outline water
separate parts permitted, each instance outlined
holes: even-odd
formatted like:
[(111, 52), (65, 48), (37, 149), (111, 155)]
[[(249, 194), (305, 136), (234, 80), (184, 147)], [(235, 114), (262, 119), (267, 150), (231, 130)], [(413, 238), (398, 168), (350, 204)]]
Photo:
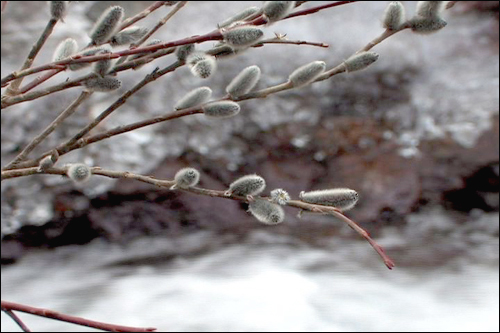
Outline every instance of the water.
[[(277, 236), (268, 231), (254, 231), (243, 240), (217, 249), (207, 249), (206, 245), (216, 236), (206, 231), (175, 239), (154, 238), (140, 239), (126, 246), (111, 245), (98, 240), (86, 246), (71, 246), (28, 254), (18, 264), (2, 268), (2, 299), (51, 309), (91, 319), (132, 326), (157, 327), (159, 331), (431, 331), (499, 331), (498, 237), (484, 239), (496, 253), (481, 261), (461, 254), (442, 265), (410, 264), (397, 254), (397, 237), (394, 233), (378, 239), (397, 260), (399, 267), (392, 271), (387, 270), (368, 245), (355, 239), (333, 239), (323, 248), (313, 247), (286, 236)], [(87, 328), (21, 314), (30, 328), (37, 331), (93, 331)], [(15, 324), (2, 313), (2, 331), (19, 331)], [(498, 214), (492, 214), (489, 220), (498, 223)]]

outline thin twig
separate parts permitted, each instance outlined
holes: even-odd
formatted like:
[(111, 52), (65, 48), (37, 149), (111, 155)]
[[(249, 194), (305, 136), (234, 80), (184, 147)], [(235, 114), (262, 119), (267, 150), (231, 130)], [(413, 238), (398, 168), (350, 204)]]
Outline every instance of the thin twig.
[(151, 332), (156, 331), (156, 328), (145, 328), (131, 327), (106, 323), (102, 322), (94, 321), (80, 317), (72, 316), (57, 312), (52, 310), (40, 308), (12, 302), (5, 301), (1, 300), (1, 306), (2, 310), (18, 311), (28, 313), (34, 315), (57, 320), (74, 324), (98, 329), (106, 331), (117, 332)]
[(126, 102), (128, 98), (138, 91), (142, 88), (149, 83), (154, 81), (160, 77), (168, 73), (173, 71), (183, 64), (178, 61), (167, 67), (161, 70), (155, 69), (152, 73), (148, 74), (145, 78), (138, 83), (131, 89), (126, 92), (119, 98), (109, 107), (98, 116), (92, 122), (79, 132), (72, 138), (57, 148), (60, 153), (60, 155), (66, 153), (66, 150), (77, 142), (77, 141), (88, 133), (113, 112)]
[(393, 260), (387, 255), (382, 247), (372, 239), (368, 232), (356, 223), (347, 217), (339, 210), (333, 207), (331, 207), (320, 205), (307, 204), (301, 201), (290, 201), (287, 205), (310, 211), (312, 212), (326, 214), (334, 216), (344, 222), (369, 242), (369, 243), (379, 255), (383, 260), (386, 266), (390, 269), (394, 268), (395, 264)]
[[(25, 61), (20, 70), (21, 71), (25, 70), (31, 67), (37, 55), (52, 32), (54, 28), (58, 21), (57, 19), (50, 19), (41, 35), (37, 41), (32, 47)], [(10, 84), (5, 93), (7, 95), (14, 95), (18, 94), (18, 90), (23, 80), (21, 77)]]
[(21, 329), (24, 332), (31, 332), (31, 331), (27, 326), (12, 310), (5, 309), (4, 310), (2, 306), (2, 311), (8, 315)]
[[(152, 29), (144, 36), (138, 41), (135, 43), (131, 45), (131, 49), (139, 47), (141, 45), (148, 39), (157, 31), (164, 25), (166, 24), (168, 20), (176, 14), (180, 9), (186, 5), (188, 1), (182, 1), (178, 3), (177, 3), (171, 11), (162, 19), (158, 22), (156, 26)], [(119, 65), (127, 61), (127, 56), (123, 56), (125, 57), (120, 58), (116, 65)], [(158, 53), (160, 52), (162, 51), (158, 51)], [(165, 49), (168, 50), (170, 49)]]
[(122, 23), (119, 30), (122, 30), (126, 28), (143, 19), (156, 10), (164, 5), (166, 1), (157, 1), (141, 12), (137, 14), (132, 17), (125, 19)]
[(157, 31), (164, 25), (181, 9), (186, 5), (188, 1), (182, 1), (178, 3), (177, 3), (167, 15), (163, 18), (143, 37), (136, 43), (132, 46), (136, 47), (140, 45), (141, 45)]
[[(338, 218), (347, 224), (359, 234), (366, 239), (383, 260), (386, 266), (391, 270), (395, 265), (393, 260), (388, 256), (380, 245), (375, 242), (365, 230), (356, 223), (347, 217), (339, 210), (333, 207), (307, 203), (295, 200), (291, 200), (286, 204), (289, 206), (312, 212), (332, 215)], [(128, 172), (122, 172), (102, 169), (98, 167), (91, 168), (92, 174), (113, 178), (123, 178), (132, 179), (154, 185), (160, 187), (170, 187), (176, 183), (173, 181), (163, 180), (148, 176), (140, 175)], [(7, 179), (26, 176), (39, 173), (62, 175), (66, 173), (66, 168), (52, 168), (44, 172), (39, 172), (37, 168), (27, 168), (14, 170), (2, 171), (2, 180)], [(201, 195), (207, 195), (212, 197), (216, 197), (240, 201), (249, 203), (247, 197), (231, 196), (229, 197), (225, 195), (225, 191), (219, 191), (194, 187), (183, 189), (183, 191)], [(260, 197), (264, 199), (270, 199), (266, 197)]]
[(42, 97), (48, 95), (64, 90), (74, 87), (81, 86), (81, 83), (89, 79), (98, 76), (94, 73), (90, 73), (86, 75), (69, 81), (63, 82), (59, 84), (46, 88), (46, 89), (28, 92), (24, 94), (15, 96), (8, 98), (2, 99), (1, 104), (2, 109), (6, 108), (13, 105), (37, 99)]
[[(292, 13), (283, 19), (283, 20), (297, 17), (302, 16), (313, 14), (322, 10), (339, 6), (352, 3), (358, 2), (360, 1), (339, 1), (319, 6), (299, 11)], [(255, 25), (260, 25), (267, 24), (267, 20), (264, 16), (260, 16), (248, 23)]]
[(45, 74), (38, 77), (34, 80), (20, 89), (18, 93), (23, 94), (31, 90), (42, 83), (46, 81), (52, 77), (63, 71), (63, 69), (55, 69), (51, 71), (46, 73)]
[(272, 39), (264, 40), (252, 46), (255, 47), (260, 47), (264, 45), (265, 44), (281, 44), (302, 45), (306, 45), (319, 47), (323, 48), (327, 48), (330, 46), (329, 45), (325, 43), (311, 42), (298, 40), (298, 41), (291, 40), (280, 38), (274, 38)]
[(9, 169), (16, 165), (19, 162), (25, 159), (28, 155), (34, 149), (67, 118), (73, 114), (82, 103), (92, 95), (93, 93), (85, 90), (80, 93), (77, 99), (70, 104), (46, 129), (32, 140), (15, 159), (8, 164), (4, 169)]

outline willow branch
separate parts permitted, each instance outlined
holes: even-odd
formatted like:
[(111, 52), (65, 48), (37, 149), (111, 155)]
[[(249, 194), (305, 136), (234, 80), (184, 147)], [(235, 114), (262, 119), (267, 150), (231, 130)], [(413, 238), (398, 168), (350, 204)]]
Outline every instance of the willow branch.
[(1, 104), (2, 109), (12, 106), (16, 104), (33, 100), (61, 91), (72, 88), (81, 86), (81, 83), (91, 78), (97, 77), (97, 75), (93, 73), (88, 73), (90, 74), (68, 81), (46, 88), (46, 89), (28, 92), (24, 94), (11, 97), (10, 98), (2, 99)]
[(18, 311), (65, 322), (112, 332), (151, 332), (157, 330), (154, 328), (141, 328), (118, 325), (95, 321), (79, 317), (68, 315), (51, 310), (26, 305), (7, 301), (1, 301), (1, 307), (3, 311)]
[[(348, 225), (369, 242), (369, 243), (383, 260), (386, 266), (391, 269), (395, 266), (394, 262), (387, 255), (381, 246), (375, 242), (365, 230), (356, 223), (347, 217), (339, 210), (333, 207), (306, 203), (302, 201), (292, 200), (287, 203), (288, 206), (315, 213), (329, 214), (336, 217)], [(99, 167), (92, 167), (91, 171), (93, 175), (98, 175), (113, 178), (121, 178), (132, 179), (153, 185), (159, 187), (165, 187), (170, 188), (176, 182), (168, 180), (163, 180), (148, 176), (140, 175), (128, 172), (122, 172), (102, 169)], [(62, 175), (66, 174), (66, 168), (52, 168), (44, 172), (39, 172), (37, 167), (22, 169), (2, 171), (2, 180), (7, 179), (26, 176), (40, 173)], [(178, 189), (183, 191), (195, 194), (234, 200), (249, 203), (247, 197), (233, 196), (229, 196), (225, 195), (225, 191), (219, 191), (195, 187), (191, 187), (186, 189)], [(270, 200), (266, 197), (260, 197), (260, 198)]]
[(25, 159), (28, 155), (34, 149), (60, 125), (61, 125), (64, 120), (73, 114), (82, 103), (92, 95), (92, 92), (87, 91), (83, 90), (78, 98), (67, 107), (46, 129), (32, 140), (14, 160), (7, 165), (4, 169), (9, 169), (16, 165), (19, 162)]
[(52, 77), (63, 71), (63, 69), (55, 69), (42, 75), (38, 77), (34, 80), (20, 89), (19, 94), (23, 94), (31, 90), (42, 83), (46, 81)]
[(284, 39), (279, 37), (271, 39), (265, 40), (264, 40), (252, 46), (255, 47), (261, 47), (266, 44), (281, 44), (302, 45), (306, 45), (319, 47), (323, 48), (327, 48), (330, 46), (329, 45), (325, 43), (312, 42), (297, 40), (299, 41)]
[[(41, 49), (52, 32), (54, 28), (58, 21), (57, 19), (50, 19), (41, 35), (36, 43), (32, 47), (25, 61), (20, 70), (21, 71), (25, 70), (30, 67), (33, 63), (37, 55)], [(17, 91), (20, 86), (22, 82), (22, 78), (20, 78), (11, 83), (6, 92), (6, 95), (15, 95), (19, 92)]]
[(105, 54), (89, 56), (76, 55), (59, 61), (28, 69), (17, 72), (10, 73), (1, 80), (2, 85), (15, 79), (47, 70), (63, 68), (71, 64), (84, 63), (92, 63), (100, 60), (115, 59), (124, 56), (149, 53), (162, 49), (174, 47), (189, 44), (195, 44), (209, 41), (222, 40), (223, 38), (222, 34), (219, 30), (215, 30), (204, 35), (198, 35), (174, 41), (147, 46), (140, 48), (124, 50)]
[[(1, 80), (2, 85), (15, 79), (50, 69), (56, 69), (61, 65), (66, 66), (73, 63), (80, 63), (93, 62), (106, 59), (113, 59), (134, 54), (147, 53), (161, 49), (179, 46), (189, 44), (196, 44), (209, 41), (222, 40), (223, 38), (222, 33), (218, 29), (203, 35), (194, 36), (175, 41), (157, 44), (141, 48), (131, 49), (103, 55), (89, 56), (76, 56), (56, 62), (25, 70), (11, 73)], [(328, 8), (332, 8), (338, 6), (358, 2), (356, 1), (339, 1), (334, 3), (324, 5), (296, 12), (291, 14), (283, 19), (287, 19), (312, 14)], [(259, 17), (248, 23), (252, 25), (263, 25), (267, 23), (266, 19), (262, 17)]]
[(79, 132), (72, 138), (57, 148), (61, 155), (66, 153), (70, 147), (76, 143), (77, 141), (88, 133), (113, 112), (126, 102), (128, 98), (145, 86), (149, 83), (154, 81), (164, 75), (173, 71), (183, 64), (178, 61), (167, 67), (161, 70), (156, 69), (137, 84), (131, 89), (126, 92), (119, 98), (109, 107), (104, 111), (97, 117), (88, 125)]
[(21, 329), (24, 332), (31, 332), (31, 331), (27, 326), (13, 311), (5, 309), (5, 311), (2, 307), (2, 311), (8, 315)]
[[(335, 2), (319, 6), (294, 12), (283, 18), (283, 20), (312, 14), (316, 13), (322, 10), (331, 8), (343, 5), (358, 2), (360, 1), (338, 1), (336, 2)], [(250, 22), (250, 24), (256, 25), (260, 25), (267, 24), (267, 20), (265, 17), (261, 16), (257, 18)]]

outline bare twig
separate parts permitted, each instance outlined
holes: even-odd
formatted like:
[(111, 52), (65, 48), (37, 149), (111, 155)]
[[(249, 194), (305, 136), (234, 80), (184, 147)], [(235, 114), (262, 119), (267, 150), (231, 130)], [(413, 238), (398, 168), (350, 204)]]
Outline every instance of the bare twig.
[(143, 43), (157, 31), (170, 20), (170, 18), (174, 16), (180, 9), (186, 5), (188, 1), (182, 1), (178, 3), (177, 3), (167, 15), (163, 18), (143, 37), (136, 43), (132, 46), (136, 47), (143, 44)]
[(27, 326), (13, 311), (5, 309), (4, 310), (2, 306), (2, 311), (8, 315), (21, 329), (24, 332), (31, 332), (31, 331)]
[(260, 47), (264, 45), (265, 44), (282, 44), (301, 45), (306, 45), (327, 48), (329, 47), (329, 45), (325, 43), (312, 42), (304, 41), (297, 41), (280, 38), (272, 38), (274, 39), (270, 39), (264, 40), (252, 46), (255, 47)]
[(122, 23), (119, 30), (122, 30), (126, 28), (143, 19), (156, 10), (162, 7), (166, 2), (167, 1), (157, 1), (141, 12), (137, 14), (132, 17), (125, 19)]
[(383, 248), (370, 237), (369, 233), (356, 223), (347, 217), (339, 210), (333, 207), (318, 205), (308, 204), (301, 201), (290, 201), (287, 205), (310, 211), (312, 212), (326, 214), (334, 216), (344, 222), (369, 242), (369, 243), (379, 255), (383, 260), (386, 266), (390, 269), (394, 268), (395, 264), (393, 260), (386, 254)]
[(95, 73), (90, 73), (86, 75), (69, 81), (66, 81), (56, 85), (46, 88), (46, 89), (28, 92), (24, 94), (2, 99), (1, 104), (2, 109), (24, 102), (30, 101), (48, 95), (64, 90), (74, 87), (77, 87), (81, 85), (81, 83), (91, 78), (97, 77)]
[[(33, 46), (20, 70), (21, 71), (25, 70), (31, 67), (37, 55), (52, 32), (54, 28), (58, 21), (57, 19), (50, 19), (41, 35), (38, 40)], [(18, 94), (18, 89), (22, 82), (22, 76), (20, 78), (11, 83), (7, 90), (5, 94), (8, 95), (14, 95)]]
[(31, 90), (42, 83), (46, 81), (52, 77), (63, 71), (63, 69), (55, 69), (42, 75), (38, 77), (34, 80), (20, 89), (19, 94), (23, 94)]
[(112, 332), (151, 332), (156, 331), (156, 328), (145, 328), (131, 327), (94, 321), (79, 317), (63, 314), (52, 310), (40, 308), (12, 302), (5, 301), (1, 300), (1, 307), (3, 311), (18, 311), (34, 315), (57, 320), (74, 324)]
[(9, 169), (13, 167), (17, 163), (25, 159), (31, 151), (35, 148), (51, 133), (67, 118), (73, 114), (81, 103), (83, 103), (88, 97), (92, 95), (92, 92), (84, 90), (75, 101), (68, 106), (44, 131), (34, 138), (23, 150), (14, 160), (7, 165), (4, 169)]

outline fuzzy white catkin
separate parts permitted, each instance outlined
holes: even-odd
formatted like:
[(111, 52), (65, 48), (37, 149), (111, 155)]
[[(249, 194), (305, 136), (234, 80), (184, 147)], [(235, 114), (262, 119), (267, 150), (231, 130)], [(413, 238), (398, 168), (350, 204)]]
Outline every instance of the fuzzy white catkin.
[(219, 101), (221, 102), (216, 102), (205, 104), (202, 108), (205, 115), (212, 118), (227, 118), (232, 117), (236, 115), (240, 112), (240, 107), (238, 103), (230, 101)]
[(298, 87), (306, 85), (312, 82), (317, 78), (325, 71), (326, 67), (325, 62), (321, 61), (315, 61), (298, 68), (289, 76), (289, 80), (293, 85), (294, 87)]
[(137, 26), (133, 26), (125, 29), (112, 36), (110, 40), (110, 45), (114, 46), (127, 45), (136, 42), (146, 35), (150, 31), (146, 28)]
[(56, 62), (64, 59), (69, 57), (77, 52), (78, 46), (77, 41), (72, 38), (67, 38), (58, 45), (54, 53), (53, 57), (53, 61)]
[(186, 59), (186, 63), (188, 64), (193, 75), (204, 79), (210, 77), (215, 71), (217, 67), (216, 58), (203, 52), (194, 52), (189, 55)]
[[(104, 59), (98, 61), (93, 64), (93, 72), (100, 76), (100, 77), (104, 77), (109, 71), (111, 67), (111, 59)], [(105, 53), (110, 53), (109, 51), (105, 50), (99, 52), (95, 55), (107, 54)]]
[[(101, 46), (92, 48), (82, 51), (76, 54), (83, 57), (88, 56), (93, 56), (99, 53), (104, 52), (110, 52), (111, 50), (110, 46), (108, 45), (103, 45)], [(69, 69), (72, 71), (77, 71), (85, 68), (91, 66), (91, 63), (85, 63), (81, 62), (83, 63), (73, 63), (69, 65)]]
[(211, 76), (215, 71), (217, 66), (216, 65), (216, 61), (214, 57), (200, 61), (190, 68), (193, 75), (197, 76), (197, 77), (205, 79)]
[(286, 205), (290, 200), (290, 198), (289, 193), (282, 189), (275, 189), (270, 192), (271, 201), (280, 205)]
[(186, 61), (189, 55), (191, 55), (195, 50), (195, 45), (193, 44), (188, 44), (186, 45), (178, 46), (175, 52), (177, 57), (179, 61)]
[(83, 183), (89, 180), (90, 177), (92, 173), (90, 168), (87, 165), (83, 164), (74, 164), (70, 165), (67, 171), (67, 176), (76, 183)]
[(295, 7), (297, 1), (266, 1), (263, 6), (263, 11), (265, 16), (269, 22), (275, 22), (280, 20), (288, 15)]
[(440, 18), (427, 18), (419, 16), (416, 16), (409, 20), (410, 26), (413, 32), (421, 34), (430, 34), (438, 31), (443, 28), (447, 26), (447, 22)]
[(319, 190), (315, 191), (305, 192), (304, 191), (300, 193), (299, 198), (303, 201), (309, 203), (321, 205), (332, 206), (343, 211), (348, 210), (354, 207), (357, 202), (359, 198), (358, 194), (355, 190), (344, 188), (337, 188), (335, 189)]
[(189, 168), (184, 168), (178, 171), (174, 177), (175, 185), (172, 186), (171, 189), (180, 188), (188, 188), (194, 186), (198, 184), (200, 178), (200, 174), (198, 170), (191, 168), (187, 167)]
[(260, 68), (257, 66), (249, 66), (240, 72), (231, 82), (227, 87), (226, 92), (233, 97), (238, 97), (247, 93), (251, 91), (255, 86), (258, 82), (260, 78), (261, 72)]
[(102, 44), (108, 41), (110, 37), (115, 34), (124, 15), (124, 9), (119, 6), (112, 6), (107, 9), (101, 16), (94, 25), (94, 26), (89, 35), (91, 39), (91, 45), (97, 45)]
[(219, 28), (224, 28), (236, 22), (241, 21), (251, 16), (260, 11), (260, 8), (253, 6), (254, 7), (249, 7), (240, 12), (225, 20), (219, 24)]
[(261, 193), (265, 189), (266, 183), (263, 177), (253, 174), (251, 175), (247, 175), (242, 177), (231, 183), (229, 189), (225, 193), (226, 196), (232, 195), (241, 196), (256, 195)]
[(50, 1), (50, 9), (51, 17), (52, 19), (63, 20), (63, 19), (66, 14), (67, 6), (67, 1)]
[(441, 14), (444, 9), (445, 3), (445, 1), (418, 1), (417, 3), (417, 7), (416, 11), (417, 15), (426, 18), (434, 19), (441, 18)]
[(379, 59), (379, 55), (377, 53), (368, 51), (367, 52), (363, 51), (354, 55), (348, 59), (344, 62), (347, 72), (352, 72), (362, 70), (366, 68)]
[[(162, 41), (159, 39), (152, 39), (147, 43), (143, 46), (145, 47), (159, 44)], [(138, 54), (130, 56), (129, 60), (134, 60), (139, 58), (150, 54), (155, 52), (157, 51), (151, 51), (150, 53), (144, 54), (146, 53)]]
[(198, 106), (206, 102), (210, 99), (212, 94), (212, 90), (208, 87), (201, 87), (195, 89), (188, 93), (180, 100), (176, 103), (175, 108), (177, 110)]
[(284, 221), (285, 214), (283, 208), (280, 206), (263, 199), (257, 199), (249, 204), (249, 211), (256, 219), (262, 223), (269, 225), (275, 225), (280, 223)]
[(405, 23), (406, 19), (405, 9), (402, 3), (398, 1), (392, 1), (388, 6), (385, 11), (383, 20), (383, 24), (384, 28), (389, 30), (396, 31), (400, 29), (403, 25)]
[(49, 156), (45, 156), (39, 163), (38, 167), (38, 171), (41, 172), (45, 171), (54, 166), (56, 160), (54, 159), (52, 155), (47, 155)]
[(121, 81), (115, 78), (111, 77), (106, 77), (102, 78), (91, 78), (84, 82), (84, 86), (90, 91), (97, 92), (108, 92), (113, 91), (121, 87)]
[(264, 36), (264, 32), (260, 29), (255, 27), (249, 26), (241, 26), (243, 27), (238, 27), (222, 33), (225, 42), (229, 45), (235, 48), (241, 48), (250, 46), (258, 42)]

